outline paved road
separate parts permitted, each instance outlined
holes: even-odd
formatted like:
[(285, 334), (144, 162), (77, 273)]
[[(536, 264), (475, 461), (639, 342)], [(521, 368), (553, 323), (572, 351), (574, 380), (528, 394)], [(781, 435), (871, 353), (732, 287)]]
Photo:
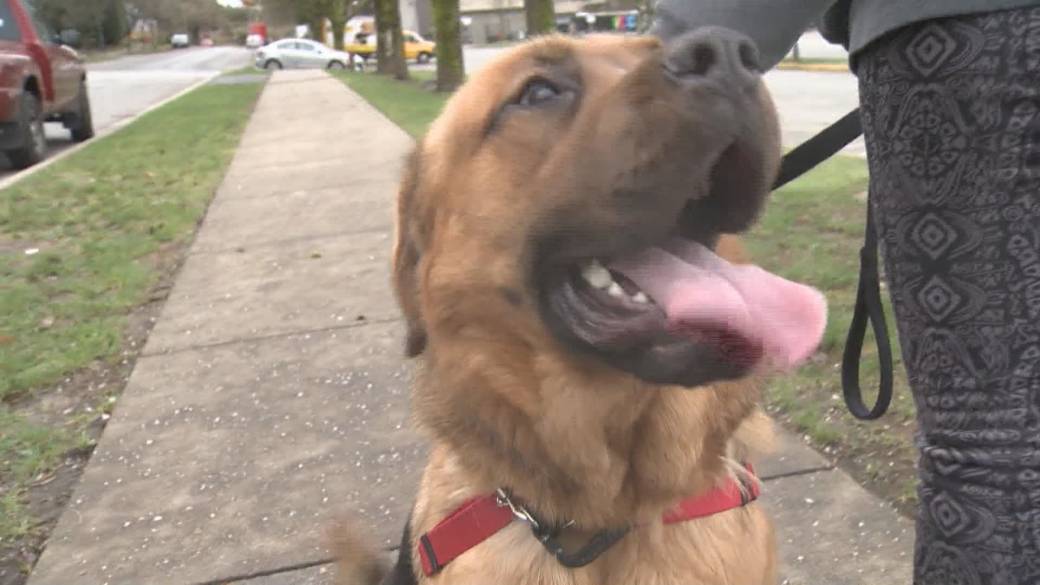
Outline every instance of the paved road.
[[(100, 132), (124, 119), (135, 116), (149, 107), (206, 78), (217, 72), (244, 67), (251, 63), (251, 50), (235, 47), (215, 47), (211, 48), (196, 48), (145, 55), (134, 55), (94, 64), (88, 66), (88, 88), (91, 98), (95, 129)], [(69, 132), (60, 123), (47, 123), (46, 129), (51, 156), (73, 145)], [(0, 154), (0, 179), (13, 174), (10, 163)]]
[(817, 31), (811, 31), (803, 34), (797, 45), (802, 58), (809, 59), (848, 59), (848, 53), (842, 46), (829, 43)]

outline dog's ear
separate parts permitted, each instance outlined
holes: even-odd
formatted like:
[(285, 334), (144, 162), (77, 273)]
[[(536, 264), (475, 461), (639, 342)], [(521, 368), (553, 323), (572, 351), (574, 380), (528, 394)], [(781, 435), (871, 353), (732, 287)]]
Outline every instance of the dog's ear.
[(418, 226), (419, 218), (416, 200), (420, 177), (421, 144), (408, 156), (397, 201), (396, 236), (393, 258), (393, 283), (396, 296), (406, 322), (407, 332), (405, 352), (407, 357), (415, 357), (423, 352), (426, 345), (426, 333), (420, 309), (418, 267), (422, 251)]

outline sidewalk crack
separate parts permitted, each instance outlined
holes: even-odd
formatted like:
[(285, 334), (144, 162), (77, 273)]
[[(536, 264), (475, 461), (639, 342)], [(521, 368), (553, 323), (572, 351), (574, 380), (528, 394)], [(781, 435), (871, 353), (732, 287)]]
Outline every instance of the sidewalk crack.
[(377, 319), (367, 319), (361, 322), (352, 322), (348, 324), (286, 332), (273, 333), (266, 335), (231, 339), (217, 342), (196, 344), (187, 346), (153, 351), (141, 352), (140, 358), (160, 357), (184, 352), (221, 347), (233, 344), (244, 343), (305, 335), (319, 334), (343, 330), (360, 328), (369, 325), (389, 324), (401, 321), (402, 317), (389, 317)]
[(767, 476), (763, 476), (759, 478), (762, 482), (786, 478), (812, 474), (820, 472), (836, 470), (837, 466), (833, 464), (829, 464), (831, 465), (819, 466), (805, 469), (779, 473)]
[(367, 235), (379, 232), (386, 232), (389, 236), (392, 228), (387, 226), (382, 226), (349, 231), (343, 231), (313, 234), (287, 238), (258, 241), (250, 244), (217, 248), (201, 248), (197, 250), (189, 250), (188, 254), (193, 256), (212, 254), (240, 253), (251, 248), (260, 248), (327, 239), (357, 235)]
[(277, 568), (258, 571), (200, 582), (195, 583), (194, 585), (228, 585), (236, 582), (300, 570), (333, 563), (335, 558), (324, 558), (316, 560), (304, 562)]

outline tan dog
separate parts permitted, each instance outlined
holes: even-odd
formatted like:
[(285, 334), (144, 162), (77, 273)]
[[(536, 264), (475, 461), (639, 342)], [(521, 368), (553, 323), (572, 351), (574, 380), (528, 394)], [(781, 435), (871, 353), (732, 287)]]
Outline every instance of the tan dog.
[[(750, 376), (764, 366), (794, 364), (811, 353), (823, 329), (823, 308), (818, 294), (750, 266), (734, 266), (709, 251), (740, 261), (739, 244), (726, 234), (746, 230), (758, 213), (776, 173), (780, 150), (774, 109), (756, 71), (754, 46), (727, 30), (706, 30), (687, 36), (665, 51), (655, 39), (626, 37), (546, 38), (527, 43), (489, 65), (457, 92), (411, 158), (399, 199), (393, 282), (408, 326), (408, 355), (425, 357), (414, 393), (414, 414), (433, 442), (397, 570), (386, 582), (466, 584), (600, 584), (751, 585), (776, 583), (776, 555), (771, 524), (755, 502), (675, 524), (661, 519), (677, 502), (732, 483), (756, 436), (768, 440), (768, 420), (757, 411), (758, 391)], [(533, 534), (527, 522), (514, 521), (433, 571), (424, 571), (420, 539), (469, 500), (504, 489), (555, 532), (555, 541), (572, 551), (605, 534), (628, 531), (583, 567), (565, 567)], [(342, 583), (374, 583), (382, 572), (357, 550), (358, 538), (346, 535)]]

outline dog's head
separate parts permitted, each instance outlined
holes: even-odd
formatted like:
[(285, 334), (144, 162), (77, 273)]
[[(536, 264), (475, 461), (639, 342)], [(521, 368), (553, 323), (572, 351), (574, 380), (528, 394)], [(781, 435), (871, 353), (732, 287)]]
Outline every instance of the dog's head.
[(484, 68), (456, 93), (412, 157), (400, 196), (394, 284), (409, 326), (408, 354), (456, 346), (474, 360), (549, 351), (575, 371), (623, 370), (648, 383), (691, 386), (740, 377), (788, 340), (759, 321), (765, 304), (809, 303), (799, 287), (754, 268), (733, 266), (713, 253), (721, 235), (746, 230), (758, 215), (777, 170), (780, 148), (776, 114), (757, 70), (756, 50), (749, 41), (726, 29), (704, 29), (663, 48), (656, 39), (631, 37), (543, 38), (521, 46)]

